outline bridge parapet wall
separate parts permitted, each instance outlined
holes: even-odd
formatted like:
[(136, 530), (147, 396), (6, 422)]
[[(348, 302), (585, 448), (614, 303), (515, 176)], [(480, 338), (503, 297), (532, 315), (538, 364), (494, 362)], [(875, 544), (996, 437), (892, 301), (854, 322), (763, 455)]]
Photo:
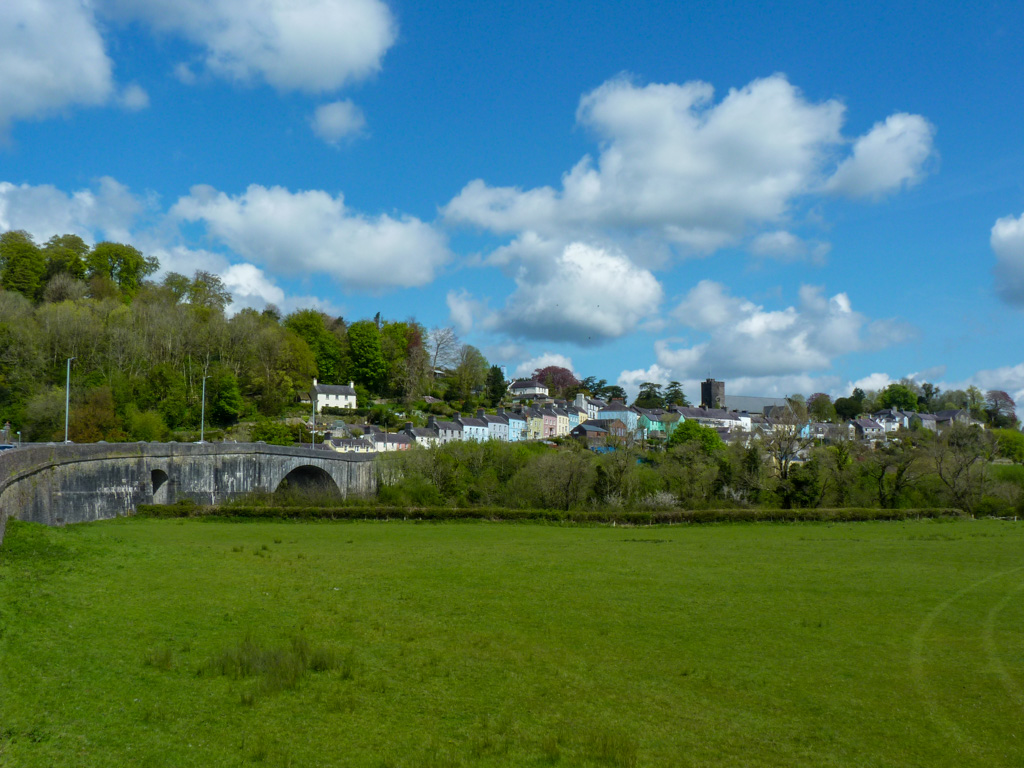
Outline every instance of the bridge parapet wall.
[(204, 503), (219, 503), (256, 491), (274, 491), (287, 474), (298, 467), (316, 466), (332, 477), (343, 495), (372, 492), (375, 486), (372, 454), (339, 454), (319, 449), (273, 446), (260, 443), (243, 444), (225, 443), (184, 444), (174, 443), (139, 443), (131, 444), (52, 444), (28, 446), (0, 454), (0, 544), (8, 517), (54, 525), (105, 519), (131, 514), (141, 503), (172, 503), (182, 498)]

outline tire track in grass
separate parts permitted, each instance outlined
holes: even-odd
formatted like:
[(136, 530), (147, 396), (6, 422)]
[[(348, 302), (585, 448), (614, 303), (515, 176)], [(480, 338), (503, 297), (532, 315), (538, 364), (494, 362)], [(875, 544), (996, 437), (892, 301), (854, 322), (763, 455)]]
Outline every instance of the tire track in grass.
[(1024, 581), (994, 605), (987, 615), (983, 633), (983, 639), (986, 651), (1007, 692), (1016, 705), (1024, 710), (1024, 690), (1001, 659), (995, 639), (995, 624), (998, 616), (1012, 599), (1018, 596), (1024, 589)]
[(939, 726), (942, 733), (957, 744), (959, 753), (966, 747), (973, 753), (977, 742), (965, 736), (961, 727), (944, 709), (936, 696), (932, 693), (934, 686), (928, 684), (926, 677), (924, 648), (927, 636), (939, 617), (955, 603), (988, 583), (1023, 570), (1024, 566), (1019, 566), (983, 577), (965, 587), (936, 606), (926, 617), (919, 626), (913, 637), (911, 648), (910, 665), (920, 697), (926, 704), (929, 716)]

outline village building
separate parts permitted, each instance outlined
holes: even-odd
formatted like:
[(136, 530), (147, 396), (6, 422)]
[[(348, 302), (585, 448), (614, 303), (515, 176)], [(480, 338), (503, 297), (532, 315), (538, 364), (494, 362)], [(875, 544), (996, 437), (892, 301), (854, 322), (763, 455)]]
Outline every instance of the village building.
[(310, 399), (314, 402), (315, 412), (320, 413), (326, 407), (352, 409), (356, 408), (356, 394), (353, 381), (348, 386), (319, 384), (314, 377), (310, 393)]
[(503, 442), (509, 442), (509, 422), (507, 418), (500, 413), (492, 415), (487, 413), (482, 409), (478, 409), (477, 418), (486, 423), (488, 430), (488, 439), (497, 440)]
[(541, 383), (533, 380), (522, 380), (511, 383), (509, 391), (513, 400), (533, 400), (548, 397), (548, 388)]
[(467, 417), (456, 415), (455, 420), (462, 428), (462, 439), (478, 442), (484, 442), (488, 440), (490, 436), (490, 431), (487, 422), (481, 418)]
[(420, 428), (414, 427), (412, 422), (406, 422), (402, 432), (412, 440), (414, 445), (428, 448), (439, 444), (439, 438), (436, 431), (427, 427)]
[(428, 418), (428, 428), (437, 433), (438, 437), (438, 444), (443, 445), (452, 442), (458, 441), (463, 439), (463, 432), (461, 424), (456, 421), (438, 421), (433, 415)]
[(864, 418), (852, 420), (850, 423), (853, 427), (856, 438), (862, 440), (885, 439), (885, 432), (882, 426), (875, 419)]

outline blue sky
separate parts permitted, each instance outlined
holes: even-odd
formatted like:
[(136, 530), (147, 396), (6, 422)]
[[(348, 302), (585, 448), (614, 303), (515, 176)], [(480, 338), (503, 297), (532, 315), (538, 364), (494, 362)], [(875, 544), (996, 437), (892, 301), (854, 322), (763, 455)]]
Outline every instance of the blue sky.
[(723, 379), (732, 394), (770, 395), (875, 388), (908, 375), (956, 388), (971, 383), (1024, 397), (1024, 155), (1024, 16), (1018, 3), (961, 4), (600, 2), (581, 4), (466, 2), (436, 4), (351, 0), (7, 0), (0, 7), (0, 229), (27, 229), (40, 240), (63, 232), (132, 242), (174, 271), (214, 270), (233, 291), (236, 307), (274, 303), (286, 311), (313, 305), (345, 318), (414, 316), (429, 327), (449, 325), (512, 373), (556, 362), (634, 389), (640, 381), (682, 380), (691, 394), (707, 374)]

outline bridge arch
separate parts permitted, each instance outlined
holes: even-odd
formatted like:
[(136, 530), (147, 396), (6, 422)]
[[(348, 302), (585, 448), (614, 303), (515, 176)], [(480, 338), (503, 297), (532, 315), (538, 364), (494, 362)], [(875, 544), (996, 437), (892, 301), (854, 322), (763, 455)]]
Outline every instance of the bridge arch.
[(164, 504), (168, 503), (168, 476), (167, 472), (159, 468), (155, 468), (151, 472), (152, 495), (154, 504)]
[(331, 474), (322, 468), (311, 464), (300, 464), (289, 471), (275, 487), (274, 493), (285, 489), (294, 490), (324, 492), (341, 497), (342, 493), (337, 483)]

